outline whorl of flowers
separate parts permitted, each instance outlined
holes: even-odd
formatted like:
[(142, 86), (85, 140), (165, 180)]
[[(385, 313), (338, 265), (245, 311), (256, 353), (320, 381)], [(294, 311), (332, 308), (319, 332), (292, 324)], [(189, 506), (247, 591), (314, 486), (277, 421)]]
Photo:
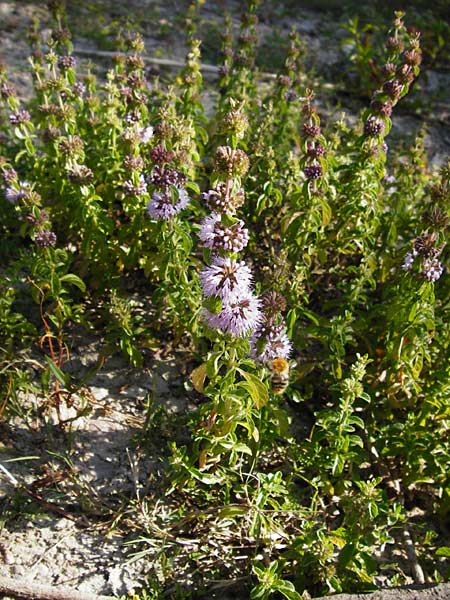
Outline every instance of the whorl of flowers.
[(53, 231), (46, 229), (41, 229), (35, 233), (34, 238), (35, 243), (38, 247), (45, 248), (50, 247), (55, 245), (57, 240), (55, 233)]
[[(248, 232), (243, 222), (234, 216), (236, 209), (244, 202), (244, 192), (239, 186), (240, 176), (248, 170), (248, 159), (244, 152), (221, 145), (217, 151), (215, 157), (215, 170), (226, 180), (216, 184), (215, 188), (202, 195), (212, 213), (203, 220), (200, 229), (199, 236), (203, 246), (215, 252), (208, 266), (203, 269), (200, 275), (201, 285), (207, 306), (203, 312), (203, 319), (209, 327), (223, 332), (235, 337), (243, 337), (255, 330), (261, 320), (260, 301), (252, 292), (252, 276), (250, 268), (244, 262), (237, 259), (236, 254), (248, 244)], [(245, 171), (240, 170), (245, 162)], [(211, 309), (218, 308), (215, 312)], [(217, 300), (217, 306), (213, 304)]]
[(249, 237), (248, 230), (244, 227), (244, 223), (240, 220), (230, 224), (225, 223), (221, 221), (221, 214), (213, 213), (202, 221), (199, 236), (203, 246), (212, 250), (218, 251), (223, 250), (234, 254), (239, 252), (245, 248), (248, 243)]
[(211, 211), (219, 214), (224, 213), (232, 216), (244, 203), (245, 199), (245, 194), (243, 189), (239, 188), (236, 190), (230, 190), (228, 186), (224, 183), (218, 183), (215, 188), (206, 192), (202, 195), (208, 207)]
[(145, 181), (144, 176), (140, 173), (138, 183), (136, 184), (131, 180), (126, 180), (123, 184), (123, 190), (126, 195), (138, 197), (141, 196), (147, 192), (147, 185)]
[(409, 48), (403, 53), (404, 43), (401, 37), (405, 35), (405, 25), (399, 17), (395, 22), (395, 33), (388, 38), (386, 45), (388, 52), (387, 62), (380, 68), (384, 79), (379, 89), (374, 93), (370, 106), (371, 111), (364, 124), (364, 134), (367, 138), (382, 137), (394, 106), (408, 91), (410, 86), (419, 73), (419, 67), (421, 60), (421, 53), (418, 34), (409, 38)]
[[(190, 199), (185, 189), (181, 188), (166, 188), (161, 192), (154, 192), (147, 206), (147, 213), (154, 219), (167, 221), (174, 217), (177, 213), (186, 208), (189, 203)], [(174, 201), (174, 195), (176, 198)]]
[(262, 308), (262, 318), (258, 325), (250, 337), (250, 356), (257, 362), (268, 365), (276, 358), (289, 358), (292, 351), (292, 344), (287, 336), (285, 323), (281, 313), (285, 306), (284, 298), (275, 292), (268, 292), (262, 296), (261, 300)]
[(77, 184), (84, 185), (92, 182), (94, 175), (93, 171), (89, 167), (82, 165), (76, 164), (68, 169), (68, 177), (71, 182)]
[(226, 304), (236, 300), (249, 294), (251, 286), (251, 282), (252, 276), (249, 268), (244, 261), (238, 261), (227, 256), (223, 257), (215, 256), (212, 260), (211, 266), (204, 268), (200, 275), (203, 293), (205, 297), (215, 296), (219, 298)]
[(20, 201), (24, 199), (29, 193), (31, 189), (29, 182), (19, 181), (12, 181), (12, 185), (7, 186), (4, 193), (6, 200), (12, 204), (15, 204)]
[(412, 251), (406, 254), (402, 265), (402, 269), (408, 272), (414, 272), (430, 282), (435, 282), (440, 278), (444, 271), (444, 267), (437, 257), (442, 253), (445, 244), (437, 246), (437, 234), (434, 232), (430, 233), (426, 232), (417, 237), (414, 241)]
[(305, 140), (304, 144), (305, 156), (304, 160), (303, 173), (306, 179), (312, 182), (323, 177), (323, 164), (321, 160), (325, 153), (325, 149), (322, 143), (323, 137), (321, 134), (320, 119), (312, 102), (314, 95), (311, 90), (307, 90), (305, 101), (302, 108), (302, 112), (305, 118), (302, 127), (302, 135)]
[[(147, 206), (147, 213), (154, 219), (167, 221), (173, 218), (177, 213), (186, 208), (190, 200), (189, 196), (184, 186), (186, 184), (187, 176), (175, 169), (170, 167), (163, 160), (161, 164), (155, 164), (151, 174), (146, 176), (146, 180), (148, 184), (156, 188)], [(166, 158), (174, 156), (169, 152), (164, 152), (163, 147), (158, 147), (157, 152), (152, 152), (158, 158), (164, 156)]]
[(258, 298), (249, 293), (228, 304), (222, 305), (221, 311), (215, 314), (204, 309), (203, 316), (207, 324), (210, 328), (219, 330), (235, 337), (242, 337), (247, 335), (257, 327), (261, 318), (260, 311), (260, 304)]
[(13, 112), (9, 115), (9, 120), (11, 124), (17, 125), (29, 122), (31, 118), (31, 117), (30, 113), (26, 110), (24, 109), (20, 109)]

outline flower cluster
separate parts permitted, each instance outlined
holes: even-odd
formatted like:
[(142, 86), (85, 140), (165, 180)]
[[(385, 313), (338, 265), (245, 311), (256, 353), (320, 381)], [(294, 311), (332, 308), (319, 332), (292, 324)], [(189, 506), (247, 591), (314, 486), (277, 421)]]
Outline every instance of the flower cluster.
[(248, 231), (245, 227), (242, 220), (236, 221), (230, 220), (229, 226), (226, 221), (226, 217), (216, 213), (213, 213), (204, 219), (201, 225), (199, 235), (203, 246), (215, 251), (223, 250), (234, 254), (240, 252), (247, 246), (249, 238)]
[(276, 358), (289, 358), (292, 350), (292, 344), (287, 336), (285, 323), (281, 313), (285, 307), (285, 303), (284, 298), (275, 292), (268, 292), (261, 297), (262, 313), (262, 318), (257, 327), (252, 334), (250, 338), (250, 352), (251, 356), (255, 361), (266, 365), (271, 363)]
[(6, 200), (12, 204), (15, 204), (24, 199), (30, 191), (30, 184), (24, 181), (14, 180), (5, 190), (5, 196)]
[(156, 147), (150, 156), (155, 158), (156, 163), (151, 174), (146, 179), (148, 184), (156, 188), (147, 206), (147, 213), (154, 219), (167, 221), (171, 219), (182, 210), (186, 208), (190, 200), (188, 193), (184, 187), (187, 179), (185, 175), (175, 169), (169, 167), (165, 162), (173, 157), (172, 153), (164, 151), (163, 147)]
[(374, 93), (370, 106), (371, 114), (367, 118), (364, 124), (364, 135), (369, 138), (375, 138), (383, 135), (389, 118), (395, 105), (408, 91), (411, 84), (419, 72), (419, 66), (421, 62), (421, 52), (419, 44), (419, 35), (412, 36), (409, 41), (409, 49), (403, 52), (404, 44), (401, 35), (404, 30), (404, 25), (401, 19), (397, 19), (395, 32), (387, 40), (388, 57), (387, 62), (382, 66), (381, 72), (385, 79), (379, 89)]
[(138, 182), (136, 183), (130, 179), (131, 180), (126, 180), (123, 184), (123, 190), (126, 195), (131, 196), (137, 197), (141, 196), (147, 192), (147, 185), (145, 181), (144, 177), (141, 173), (139, 176)]
[(445, 246), (436, 246), (437, 234), (428, 232), (418, 236), (415, 240), (412, 251), (407, 253), (402, 264), (402, 269), (409, 272), (412, 272), (417, 259), (418, 268), (421, 276), (431, 282), (437, 281), (442, 275), (444, 268), (438, 258)]
[(312, 104), (313, 94), (310, 90), (307, 90), (306, 99), (301, 111), (305, 117), (302, 128), (302, 134), (306, 141), (304, 146), (305, 150), (305, 163), (303, 167), (303, 173), (308, 181), (312, 181), (320, 179), (323, 175), (323, 165), (321, 160), (325, 153), (325, 149), (322, 143), (323, 137), (321, 134), (320, 119), (315, 108)]
[[(246, 336), (258, 327), (261, 319), (259, 299), (252, 293), (252, 277), (251, 270), (245, 262), (235, 257), (248, 244), (249, 234), (242, 220), (236, 219), (235, 212), (244, 201), (244, 193), (239, 184), (239, 177), (246, 172), (243, 165), (248, 164), (248, 159), (243, 151), (221, 146), (216, 154), (216, 169), (225, 176), (225, 181), (217, 184), (214, 189), (204, 193), (203, 197), (212, 213), (202, 221), (199, 234), (202, 245), (214, 252), (210, 265), (204, 268), (200, 276), (203, 294), (208, 308), (204, 309), (203, 316), (208, 326), (236, 337)], [(236, 179), (231, 176), (234, 172)]]
[(186, 208), (189, 203), (190, 199), (185, 189), (183, 188), (174, 188), (166, 187), (160, 192), (154, 192), (147, 206), (147, 212), (153, 219), (157, 220), (159, 219), (167, 221), (174, 217), (177, 213)]

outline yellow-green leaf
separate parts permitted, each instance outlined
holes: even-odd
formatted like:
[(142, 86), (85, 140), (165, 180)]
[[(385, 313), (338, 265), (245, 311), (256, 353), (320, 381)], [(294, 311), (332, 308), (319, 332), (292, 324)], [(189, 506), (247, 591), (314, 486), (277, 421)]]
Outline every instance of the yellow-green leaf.
[(191, 374), (191, 380), (196, 391), (203, 394), (205, 380), (206, 376), (206, 363), (204, 363), (193, 370)]

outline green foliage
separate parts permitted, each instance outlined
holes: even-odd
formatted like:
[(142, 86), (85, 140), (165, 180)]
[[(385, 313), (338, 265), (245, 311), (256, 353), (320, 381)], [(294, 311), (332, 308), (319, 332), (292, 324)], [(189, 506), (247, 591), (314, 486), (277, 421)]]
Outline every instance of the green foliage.
[[(314, 103), (321, 91), (305, 84), (304, 46), (295, 30), (289, 36), (283, 61), (275, 53), (267, 63), (280, 67), (276, 77), (262, 83), (257, 67), (257, 1), (250, 1), (235, 41), (229, 21), (222, 36), (223, 64), (219, 74), (213, 110), (206, 110), (194, 2), (186, 20), (188, 50), (185, 67), (166, 84), (158, 78), (146, 81), (144, 45), (140, 35), (119, 35), (113, 66), (97, 79), (88, 68), (82, 74), (76, 69), (71, 39), (57, 10), (53, 35), (43, 40), (36, 25), (31, 33), (33, 97), (23, 104), (1, 70), (0, 165), (3, 177), (0, 273), (0, 412), (19, 414), (20, 392), (33, 384), (24, 366), (33, 354), (44, 402), (57, 407), (60, 427), (67, 426), (58, 409), (86, 381), (64, 372), (75, 324), (102, 340), (101, 360), (118, 349), (137, 367), (144, 363), (144, 348), (184, 350), (189, 353), (191, 376), (182, 393), (197, 406), (180, 419), (151, 403), (138, 441), (148, 452), (154, 438), (168, 445), (159, 454), (166, 473), (155, 484), (156, 491), (127, 508), (139, 524), (139, 543), (154, 565), (146, 590), (134, 598), (182, 597), (207, 591), (212, 579), (244, 581), (251, 598), (265, 600), (274, 595), (296, 600), (311, 594), (375, 589), (386, 548), (399, 545), (399, 530), (411, 530), (432, 574), (439, 568), (435, 557), (448, 557), (448, 540), (423, 535), (424, 525), (440, 537), (450, 513), (449, 277), (445, 270), (450, 213), (450, 169), (429, 170), (421, 134), (411, 147), (385, 147), (396, 109), (418, 76), (422, 55), (418, 36), (404, 25), (404, 13), (396, 13), (386, 47), (377, 41), (382, 29), (350, 21), (347, 49), (358, 76), (357, 92), (371, 98), (356, 120), (325, 117)], [(244, 257), (250, 274), (239, 290), (247, 302), (257, 292), (258, 323), (237, 328), (246, 308), (230, 283)], [(209, 294), (204, 282), (216, 258), (228, 259), (230, 271)], [(223, 246), (205, 243), (208, 208), (219, 223)], [(290, 357), (282, 344), (270, 355), (269, 329), (286, 332), (294, 347)], [(227, 245), (234, 229), (248, 228), (248, 245)], [(418, 503), (426, 506), (422, 523), (417, 523), (411, 510)], [(402, 568), (393, 566), (392, 581), (402, 581)], [(439, 41), (447, 30), (442, 23), (435, 25)], [(241, 309), (226, 322), (227, 309)], [(278, 373), (274, 359), (285, 360)], [(179, 583), (188, 572), (188, 588)]]

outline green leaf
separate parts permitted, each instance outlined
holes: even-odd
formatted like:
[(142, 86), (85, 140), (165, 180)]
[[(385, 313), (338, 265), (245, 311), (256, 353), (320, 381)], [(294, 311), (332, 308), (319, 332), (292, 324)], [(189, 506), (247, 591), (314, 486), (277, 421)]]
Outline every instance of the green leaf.
[(290, 309), (287, 314), (286, 319), (286, 323), (287, 333), (288, 337), (292, 338), (292, 334), (295, 323), (296, 322), (297, 314), (295, 309)]
[(25, 146), (27, 150), (30, 155), (34, 155), (35, 153), (35, 149), (33, 144), (30, 138), (26, 138), (25, 141)]
[(273, 588), (290, 600), (302, 600), (302, 596), (297, 592), (296, 593), (295, 588), (292, 582), (283, 580), (277, 580)]
[(205, 380), (207, 373), (207, 363), (203, 363), (203, 364), (193, 370), (190, 377), (194, 387), (199, 393), (203, 393)]
[(450, 559), (450, 547), (443, 546), (443, 547), (438, 548), (435, 553), (436, 556), (449, 557)]
[(346, 567), (351, 560), (352, 560), (355, 555), (356, 551), (355, 545), (351, 543), (347, 543), (344, 547), (339, 554), (338, 560), (340, 568)]
[(267, 403), (269, 396), (267, 388), (261, 380), (253, 374), (247, 372), (241, 369), (236, 370), (245, 378), (246, 382), (240, 382), (240, 385), (246, 389), (249, 393), (257, 408), (260, 409)]
[(248, 512), (248, 508), (243, 506), (233, 505), (229, 505), (219, 510), (218, 517), (220, 519), (231, 518), (242, 515), (246, 514)]
[(82, 292), (86, 292), (86, 287), (84, 283), (77, 275), (69, 273), (65, 275), (60, 278), (60, 282), (63, 282), (68, 283), (74, 285), (79, 288)]
[(64, 373), (53, 361), (48, 355), (45, 355), (44, 358), (48, 365), (52, 373), (59, 382), (65, 386), (68, 386), (70, 382), (70, 375)]

